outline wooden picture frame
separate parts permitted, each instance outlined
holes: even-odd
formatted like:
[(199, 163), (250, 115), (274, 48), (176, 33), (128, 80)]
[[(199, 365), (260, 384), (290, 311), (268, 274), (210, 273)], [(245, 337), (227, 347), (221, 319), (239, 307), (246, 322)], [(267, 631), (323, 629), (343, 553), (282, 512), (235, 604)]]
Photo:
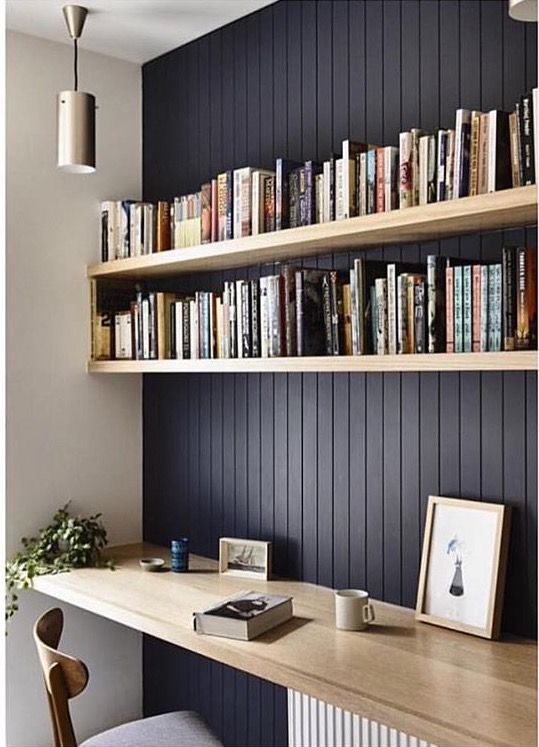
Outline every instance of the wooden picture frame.
[[(504, 505), (430, 495), (428, 502), (416, 607), (416, 620), (491, 639), (497, 639), (500, 634), (503, 600), (509, 543), (510, 521), (510, 507)], [(467, 572), (470, 583), (470, 593), (466, 598)]]
[(219, 573), (232, 576), (254, 578), (261, 580), (268, 580), (271, 576), (272, 551), (271, 542), (258, 540), (224, 537), (219, 539)]

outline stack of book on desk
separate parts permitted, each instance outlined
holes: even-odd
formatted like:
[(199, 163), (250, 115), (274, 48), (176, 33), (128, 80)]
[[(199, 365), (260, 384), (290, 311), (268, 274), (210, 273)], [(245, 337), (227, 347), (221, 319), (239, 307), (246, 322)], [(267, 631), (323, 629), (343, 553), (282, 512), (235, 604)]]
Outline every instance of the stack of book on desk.
[(250, 640), (293, 618), (292, 597), (266, 594), (253, 591), (243, 591), (224, 600), (201, 612), (194, 613), (193, 620), (194, 629), (199, 634), (213, 635), (242, 640)]

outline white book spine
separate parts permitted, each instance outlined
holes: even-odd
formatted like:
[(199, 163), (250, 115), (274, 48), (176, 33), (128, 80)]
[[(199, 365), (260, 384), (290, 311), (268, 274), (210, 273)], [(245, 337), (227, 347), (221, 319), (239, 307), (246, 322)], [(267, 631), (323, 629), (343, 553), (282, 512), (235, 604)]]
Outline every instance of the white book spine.
[(429, 148), (430, 136), (422, 136), (419, 141), (419, 204), (423, 205), (427, 204), (429, 167)]
[(367, 152), (360, 153), (360, 171), (359, 178), (360, 192), (358, 197), (359, 207), (359, 215), (367, 215)]
[(175, 355), (176, 359), (183, 359), (183, 305), (181, 301), (173, 303), (174, 315)]
[(241, 168), (233, 171), (233, 235), (235, 239), (241, 237), (241, 227), (242, 205), (241, 196), (242, 190)]
[(114, 337), (115, 347), (115, 358), (120, 360), (121, 356), (121, 317), (118, 313), (115, 317), (115, 333)]
[(335, 194), (336, 198), (335, 215), (336, 220), (340, 220), (344, 218), (344, 186), (343, 159), (336, 159), (335, 166)]
[(481, 272), (480, 283), (481, 287), (480, 294), (481, 299), (480, 318), (480, 352), (488, 352), (488, 319), (489, 307), (488, 290), (489, 284), (488, 269), (489, 269), (487, 265), (481, 265)]
[(241, 280), (236, 280), (236, 325), (237, 355), (238, 359), (243, 357), (243, 325), (242, 292), (242, 287), (245, 281)]
[[(262, 232), (261, 227), (263, 230), (263, 196), (261, 200), (261, 175), (259, 171), (254, 171), (252, 177), (252, 194), (251, 198), (252, 206), (252, 222), (251, 231), (252, 235), (257, 235)], [(262, 217), (261, 214), (261, 204), (262, 206)]]
[(376, 347), (378, 355), (386, 355), (388, 350), (387, 341), (387, 280), (384, 278), (377, 278), (375, 281), (375, 290), (377, 310), (377, 332)]
[(141, 318), (142, 322), (141, 326), (142, 340), (142, 359), (150, 359), (150, 331), (149, 308), (149, 301), (147, 298), (142, 300)]
[(497, 125), (497, 113), (495, 109), (488, 112), (489, 119), (488, 128), (488, 155), (487, 178), (487, 192), (492, 192), (496, 191), (496, 147)]
[(453, 181), (452, 188), (452, 198), (458, 198), (461, 173), (461, 152), (462, 130), (462, 122), (463, 110), (459, 109), (456, 113), (455, 133), (454, 156)]
[(358, 337), (358, 327), (357, 304), (356, 279), (356, 273), (354, 269), (350, 269), (350, 294), (351, 316), (352, 347), (352, 354), (356, 356), (359, 352)]
[(396, 264), (388, 264), (387, 269), (387, 332), (388, 354), (397, 354), (397, 321), (396, 298)]
[(331, 166), (329, 161), (325, 161), (323, 164), (323, 222), (328, 222), (330, 219), (330, 172)]
[(352, 216), (352, 207), (354, 203), (355, 181), (355, 161), (347, 157), (343, 156), (342, 161), (342, 204), (343, 202), (342, 215), (343, 218), (348, 218)]
[(406, 279), (406, 274), (400, 274), (397, 278), (397, 294), (396, 298), (397, 312), (397, 351), (399, 355), (407, 352), (407, 302)]

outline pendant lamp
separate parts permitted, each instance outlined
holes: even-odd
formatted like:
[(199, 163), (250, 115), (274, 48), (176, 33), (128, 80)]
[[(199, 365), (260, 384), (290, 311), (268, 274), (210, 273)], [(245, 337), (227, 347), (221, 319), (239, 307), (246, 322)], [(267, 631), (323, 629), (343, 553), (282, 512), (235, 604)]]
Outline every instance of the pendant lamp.
[(527, 22), (536, 22), (538, 17), (538, 7), (537, 0), (509, 0), (509, 16), (515, 20)]
[(58, 168), (66, 172), (81, 174), (95, 172), (95, 111), (96, 107), (94, 95), (78, 90), (78, 52), (77, 43), (82, 33), (88, 10), (78, 5), (69, 5), (62, 8), (69, 34), (74, 44), (74, 90), (61, 91), (57, 98), (58, 136)]

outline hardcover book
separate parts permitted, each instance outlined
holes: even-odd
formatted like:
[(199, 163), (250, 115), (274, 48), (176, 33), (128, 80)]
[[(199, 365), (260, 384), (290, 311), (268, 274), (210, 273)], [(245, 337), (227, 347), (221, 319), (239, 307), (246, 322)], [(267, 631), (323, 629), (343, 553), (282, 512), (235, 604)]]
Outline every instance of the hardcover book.
[(292, 597), (267, 594), (253, 591), (243, 591), (216, 604), (201, 612), (194, 613), (193, 618), (194, 629), (198, 634), (211, 635), (248, 641), (293, 618)]
[(289, 203), (289, 197), (288, 190), (289, 180), (288, 178), (291, 171), (302, 166), (301, 162), (280, 158), (276, 159), (275, 208), (275, 229), (278, 230), (284, 229), (289, 227), (289, 215), (288, 211)]

